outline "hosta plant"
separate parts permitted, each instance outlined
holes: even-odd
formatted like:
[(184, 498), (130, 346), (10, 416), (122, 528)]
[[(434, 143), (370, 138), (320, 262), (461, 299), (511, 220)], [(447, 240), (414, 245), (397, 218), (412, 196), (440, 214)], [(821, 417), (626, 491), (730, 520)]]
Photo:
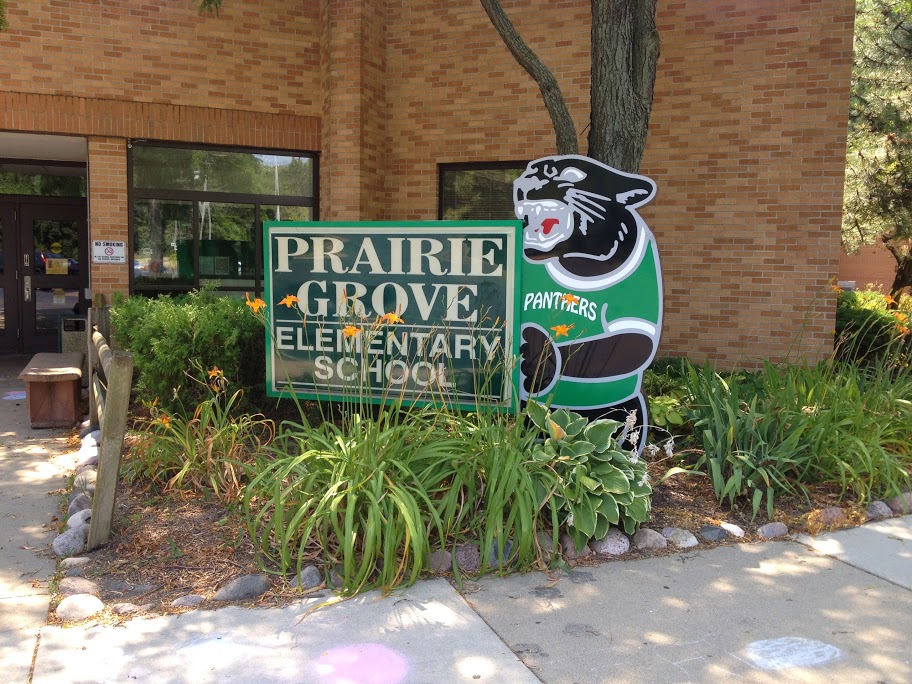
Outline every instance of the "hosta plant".
[(533, 401), (527, 405), (527, 413), (536, 426), (547, 435), (543, 443), (533, 446), (532, 460), (548, 467), (540, 477), (539, 486), (543, 505), (549, 507), (554, 521), (565, 529), (579, 550), (592, 538), (600, 539), (606, 535), (611, 525), (621, 527), (628, 534), (633, 534), (649, 516), (652, 489), (648, 479), (646, 464), (634, 450), (626, 451), (615, 437), (624, 424), (603, 418), (589, 423), (586, 418), (565, 409), (553, 411)]

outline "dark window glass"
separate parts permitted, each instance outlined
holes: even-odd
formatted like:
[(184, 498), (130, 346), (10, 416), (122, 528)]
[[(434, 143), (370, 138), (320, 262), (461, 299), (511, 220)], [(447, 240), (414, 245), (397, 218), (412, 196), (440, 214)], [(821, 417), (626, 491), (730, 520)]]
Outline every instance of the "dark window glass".
[(525, 163), (517, 162), (515, 166), (493, 165), (479, 165), (473, 168), (461, 166), (440, 166), (440, 218), (444, 220), (494, 220), (515, 218), (513, 203), (512, 182), (521, 175), (525, 168)]
[(131, 145), (132, 242), (134, 259), (134, 289), (147, 294), (166, 291), (187, 290), (211, 283), (222, 291), (261, 293), (263, 288), (261, 221), (275, 219), (302, 221), (315, 219), (316, 157), (306, 154), (187, 148), (136, 143)]
[(313, 158), (303, 156), (284, 156), (280, 154), (259, 154), (230, 151), (137, 145), (133, 147), (133, 187), (142, 189), (181, 190), (257, 195), (270, 195), (294, 197), (311, 197), (313, 193)]
[(207, 281), (217, 281), (220, 288), (243, 288), (254, 291), (256, 283), (256, 238), (255, 207), (251, 205), (199, 202), (200, 225), (199, 236), (199, 275), (201, 283)]
[(195, 280), (192, 225), (192, 202), (150, 199), (133, 201), (134, 281), (140, 287), (166, 283), (194, 285)]
[(13, 161), (0, 162), (0, 195), (56, 196), (61, 197), (86, 197), (87, 185), (85, 165), (61, 166), (50, 163), (33, 164)]

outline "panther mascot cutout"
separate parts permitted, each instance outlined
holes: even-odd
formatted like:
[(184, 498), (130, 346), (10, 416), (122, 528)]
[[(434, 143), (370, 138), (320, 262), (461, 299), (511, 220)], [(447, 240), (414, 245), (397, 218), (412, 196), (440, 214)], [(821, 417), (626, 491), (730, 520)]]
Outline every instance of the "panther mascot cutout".
[(522, 175), (513, 183), (516, 216), (523, 221), (523, 275), (521, 323), (521, 400), (533, 398), (556, 407), (565, 407), (589, 418), (609, 417), (623, 422), (635, 410), (637, 420), (622, 437), (640, 450), (646, 439), (647, 409), (641, 386), (643, 373), (654, 358), (659, 342), (663, 313), (661, 272), (655, 238), (635, 209), (651, 200), (657, 188), (651, 179), (618, 171), (590, 158), (570, 154), (531, 161)]

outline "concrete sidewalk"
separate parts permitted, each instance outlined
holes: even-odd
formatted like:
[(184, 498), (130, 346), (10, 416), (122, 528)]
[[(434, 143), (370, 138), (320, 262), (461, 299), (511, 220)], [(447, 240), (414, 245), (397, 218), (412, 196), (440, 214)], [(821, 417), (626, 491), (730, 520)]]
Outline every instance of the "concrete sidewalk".
[(912, 682), (912, 515), (813, 538), (692, 550), (678, 555), (608, 562), (551, 578), (539, 572), (468, 583), (462, 596), (443, 579), (428, 580), (386, 597), (371, 593), (317, 610), (314, 598), (278, 609), (227, 608), (132, 620), (118, 626), (45, 627), (49, 598), (46, 584), (56, 565), (47, 550), (52, 534), (45, 528), (58, 508), (57, 495), (75, 461), (61, 432), (29, 430), (16, 369), (0, 365), (0, 671), (11, 684), (138, 682), (380, 684), (458, 682), (517, 683), (541, 681), (554, 684), (727, 682), (862, 682), (896, 684)]
[(65, 430), (32, 430), (29, 425), (25, 397), (25, 385), (17, 377), (30, 357), (0, 357), (0, 671), (10, 683), (27, 682), (39, 632), (46, 622), (49, 603), (48, 580), (54, 574), (56, 562), (48, 549), (54, 535), (52, 519), (59, 509), (59, 495), (51, 492), (63, 489), (76, 459), (64, 455), (76, 450), (68, 446)]

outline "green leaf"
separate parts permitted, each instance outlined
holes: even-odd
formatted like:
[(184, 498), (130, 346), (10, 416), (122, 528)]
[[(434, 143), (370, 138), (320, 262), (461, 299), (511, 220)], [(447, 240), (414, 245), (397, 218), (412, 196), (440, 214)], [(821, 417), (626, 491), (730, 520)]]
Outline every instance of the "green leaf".
[(560, 428), (567, 432), (567, 429), (574, 420), (577, 414), (573, 414), (565, 408), (561, 408), (552, 413), (551, 418)]
[(567, 456), (577, 458), (589, 455), (597, 448), (593, 443), (586, 441), (563, 442), (560, 450), (561, 456)]
[(645, 522), (649, 517), (649, 501), (648, 497), (636, 497), (631, 503), (626, 506), (624, 511), (625, 515), (640, 523)]
[(588, 420), (586, 418), (574, 413), (571, 413), (571, 417), (575, 416), (565, 428), (568, 437), (575, 437), (579, 435), (588, 424)]
[(597, 511), (602, 515), (612, 524), (617, 524), (620, 517), (619, 507), (615, 497), (610, 494), (602, 494)]
[(526, 406), (526, 413), (535, 425), (542, 431), (547, 431), (547, 421), (549, 417), (548, 409), (542, 404), (531, 399)]
[(623, 472), (617, 469), (612, 472), (600, 476), (602, 485), (607, 492), (621, 494), (630, 491), (630, 482)]
[(571, 503), (570, 508), (573, 515), (573, 522), (572, 527), (578, 530), (588, 538), (591, 538), (595, 529), (595, 513), (592, 506), (591, 498), (587, 498), (575, 505)]
[(604, 419), (599, 419), (587, 425), (583, 431), (583, 435), (586, 440), (596, 445), (596, 450), (600, 452), (606, 450), (613, 442), (612, 435), (620, 428), (621, 423), (612, 420)]

